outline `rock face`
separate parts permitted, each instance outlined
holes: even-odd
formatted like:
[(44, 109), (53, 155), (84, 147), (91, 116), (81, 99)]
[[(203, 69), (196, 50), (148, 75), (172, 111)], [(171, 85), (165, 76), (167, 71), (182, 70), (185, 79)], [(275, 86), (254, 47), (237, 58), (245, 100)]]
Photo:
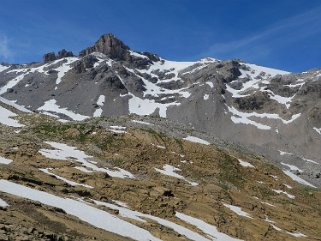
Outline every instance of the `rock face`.
[(104, 54), (110, 58), (112, 59), (119, 60), (129, 60), (130, 57), (129, 52), (129, 47), (125, 45), (122, 41), (118, 39), (112, 34), (105, 34), (107, 35), (102, 35), (96, 43), (92, 46), (83, 50), (80, 52), (80, 56), (86, 56), (94, 52), (99, 52)]
[[(10, 99), (35, 111), (54, 114), (69, 120), (82, 120), (90, 117), (115, 116), (134, 114), (142, 116), (156, 116), (188, 126), (200, 131), (207, 132), (210, 136), (245, 147), (255, 152), (264, 155), (277, 162), (290, 162), (304, 171), (301, 177), (309, 179), (320, 172), (318, 163), (321, 164), (321, 119), (320, 115), (321, 103), (321, 70), (315, 70), (299, 73), (292, 73), (263, 67), (236, 60), (221, 61), (209, 58), (193, 62), (178, 62), (162, 59), (155, 54), (133, 51), (111, 33), (100, 37), (94, 45), (80, 52), (80, 56), (72, 57), (70, 52), (61, 50), (58, 54), (50, 53), (45, 56), (46, 63), (20, 65), (0, 66), (0, 93), (4, 98)], [(313, 180), (316, 185), (321, 185), (321, 178)]]
[(59, 59), (68, 57), (72, 57), (75, 55), (70, 51), (68, 51), (64, 49), (61, 50), (57, 52), (59, 53), (57, 55), (53, 52), (48, 53), (44, 54), (43, 59), (45, 63), (53, 61)]
[(56, 60), (57, 58), (54, 52), (52, 52), (44, 54), (43, 58), (44, 62), (48, 62)]

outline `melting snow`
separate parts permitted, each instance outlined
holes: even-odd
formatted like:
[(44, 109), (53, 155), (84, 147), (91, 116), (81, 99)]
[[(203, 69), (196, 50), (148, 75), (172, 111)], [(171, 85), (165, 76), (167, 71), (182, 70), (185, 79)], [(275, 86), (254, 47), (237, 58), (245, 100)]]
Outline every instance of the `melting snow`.
[(317, 188), (317, 187), (308, 182), (296, 175), (290, 171), (286, 170), (283, 170), (283, 172), (293, 180), (301, 184), (315, 188)]
[(0, 164), (8, 165), (9, 164), (14, 161), (11, 160), (0, 156)]
[(84, 167), (80, 166), (76, 166), (78, 167), (73, 167), (76, 169), (85, 173), (91, 173), (94, 171), (89, 170)]
[(300, 169), (294, 165), (292, 165), (281, 162), (281, 164), (288, 167), (288, 169), (289, 167), (291, 171), (297, 171), (301, 173), (302, 172), (304, 171), (301, 169)]
[(285, 105), (287, 109), (290, 108), (291, 103), (293, 99), (295, 96), (295, 95), (291, 97), (285, 97), (278, 95), (274, 94), (271, 90), (265, 90), (261, 89), (262, 92), (267, 92), (271, 94), (269, 97), (274, 100), (281, 104)]
[(105, 102), (105, 97), (104, 95), (100, 95), (97, 101), (97, 105), (100, 107), (97, 109), (96, 109), (93, 115), (93, 117), (100, 117), (103, 111), (102, 108)]
[(136, 221), (143, 222), (147, 222), (142, 218), (147, 219), (149, 219), (160, 224), (161, 225), (174, 230), (176, 232), (186, 237), (187, 239), (197, 241), (208, 241), (210, 240), (206, 238), (201, 235), (182, 226), (170, 221), (151, 215), (145, 214), (122, 207), (104, 202), (94, 200), (94, 202), (98, 205), (104, 206), (119, 211), (119, 215), (123, 216), (121, 217), (129, 218)]
[(321, 128), (318, 128), (314, 127), (313, 129), (319, 134), (321, 135)]
[(276, 207), (276, 206), (268, 202), (262, 202), (260, 203), (265, 204), (272, 207)]
[(155, 102), (155, 100), (151, 99), (142, 99), (138, 97), (131, 94), (132, 97), (130, 98), (128, 102), (129, 106), (129, 113), (143, 116), (144, 115), (149, 115), (153, 114), (158, 108), (160, 117), (166, 118), (167, 114), (166, 115), (167, 109), (168, 107), (173, 106), (177, 106), (181, 104), (176, 102), (164, 104)]
[(46, 142), (47, 144), (56, 149), (57, 150), (45, 149), (41, 149), (39, 152), (46, 157), (50, 159), (75, 161), (81, 163), (85, 167), (98, 172), (102, 172), (106, 173), (112, 177), (125, 178), (134, 178), (134, 175), (127, 171), (123, 169), (116, 167), (115, 166), (114, 170), (107, 168), (103, 168), (96, 166), (93, 162), (93, 161), (86, 160), (92, 158), (92, 156), (88, 156), (82, 151), (77, 150), (75, 147), (72, 147), (62, 143), (52, 142)]
[(303, 159), (304, 161), (309, 162), (314, 164), (321, 165), (319, 163), (310, 159), (309, 159), (302, 157), (302, 161)]
[(110, 131), (118, 134), (128, 133), (124, 130), (126, 130), (126, 127), (118, 126), (111, 126), (107, 129)]
[(6, 202), (2, 199), (0, 197), (0, 206), (1, 208), (5, 208), (9, 206), (7, 202)]
[(152, 144), (151, 145), (156, 147), (160, 149), (166, 149), (166, 147), (164, 146)]
[(178, 212), (176, 212), (175, 216), (180, 219), (187, 223), (188, 223), (196, 227), (204, 233), (207, 234), (208, 238), (213, 239), (211, 240), (228, 241), (238, 241), (241, 239), (234, 238), (227, 235), (219, 231), (218, 230), (216, 226), (208, 224), (202, 220), (198, 219), (182, 213)]
[(31, 113), (31, 111), (27, 109), (23, 106), (17, 104), (13, 101), (5, 99), (2, 97), (0, 97), (0, 101), (5, 104), (15, 108), (16, 109), (22, 112), (27, 113)]
[(140, 124), (145, 125), (154, 125), (148, 122), (136, 120), (131, 120), (131, 122)]
[(240, 165), (244, 167), (250, 167), (254, 168), (254, 167), (251, 163), (244, 161), (240, 159), (238, 159)]
[(182, 139), (185, 139), (183, 140), (189, 141), (195, 143), (203, 144), (206, 145), (210, 145), (210, 144), (209, 142), (204, 140), (197, 137), (192, 136), (188, 136)]
[(17, 116), (18, 115), (6, 109), (1, 106), (0, 107), (0, 122), (1, 124), (13, 127), (23, 127), (24, 125), (19, 123), (17, 120), (16, 120), (12, 118)]
[(135, 240), (144, 241), (159, 241), (161, 240), (153, 236), (150, 232), (123, 220), (118, 218), (118, 217), (107, 212), (93, 207), (85, 203), (67, 198), (60, 197), (41, 191), (33, 189), (17, 184), (11, 182), (6, 180), (0, 180), (0, 191), (8, 193), (20, 197), (39, 202), (43, 204), (62, 209), (68, 214), (75, 216), (84, 221), (96, 227), (119, 235), (124, 237), (128, 237)]
[(163, 166), (163, 170), (156, 168), (154, 169), (158, 172), (164, 175), (170, 176), (173, 177), (180, 179), (181, 179), (187, 182), (191, 185), (193, 186), (197, 186), (199, 184), (195, 182), (192, 182), (188, 180), (184, 177), (176, 173), (176, 171), (181, 171), (180, 169), (170, 165), (166, 164)]
[(231, 119), (234, 123), (239, 124), (247, 124), (253, 125), (259, 129), (266, 130), (270, 130), (271, 128), (270, 126), (263, 124), (259, 123), (249, 119), (249, 118), (253, 117), (260, 118), (264, 118), (283, 121), (281, 122), (284, 124), (289, 124), (291, 123), (301, 116), (301, 113), (296, 114), (292, 116), (290, 120), (285, 120), (278, 115), (279, 114), (262, 113), (262, 114), (254, 112), (249, 113), (245, 112), (242, 112), (238, 110), (233, 107), (228, 107), (229, 112), (232, 114)]
[(291, 153), (279, 150), (281, 156), (286, 155), (294, 155)]
[(138, 57), (139, 58), (148, 59), (148, 57), (144, 55), (138, 53), (134, 51), (130, 51), (132, 50), (129, 51), (131, 56)]
[(92, 189), (94, 187), (84, 184), (79, 184), (81, 183), (74, 182), (62, 177), (51, 172), (50, 171), (54, 169), (50, 168), (46, 168), (44, 169), (38, 169), (41, 171), (62, 181), (72, 186), (81, 186)]
[(214, 88), (214, 86), (213, 82), (207, 81), (206, 84), (210, 86), (212, 88)]
[(242, 210), (241, 208), (233, 205), (225, 204), (223, 202), (223, 205), (235, 213), (240, 216), (246, 217), (252, 219), (253, 219), (247, 212), (243, 211)]
[(62, 79), (67, 72), (72, 69), (71, 64), (76, 61), (78, 60), (78, 58), (72, 57), (67, 57), (69, 58), (64, 58), (64, 60), (68, 61), (64, 63), (59, 67), (54, 70), (58, 71), (58, 77), (57, 75), (56, 85), (59, 85), (61, 83)]
[(291, 188), (293, 187), (287, 184), (282, 184), (289, 189), (293, 189)]
[(19, 75), (13, 79), (7, 82), (7, 84), (0, 88), (0, 95), (1, 95), (7, 92), (8, 89), (12, 88), (16, 85), (24, 78), (26, 74), (23, 74)]
[(285, 191), (280, 190), (272, 189), (273, 191), (279, 194), (281, 194), (281, 193), (286, 195), (288, 198), (293, 199), (295, 198), (295, 196), (290, 194)]
[(5, 66), (0, 64), (0, 72), (2, 72), (11, 67), (9, 66)]
[(55, 99), (51, 99), (51, 100), (46, 101), (43, 106), (39, 107), (38, 110), (43, 111), (44, 114), (48, 113), (46, 111), (63, 114), (75, 121), (81, 121), (86, 119), (90, 117), (82, 115), (73, 112), (69, 110), (66, 108), (61, 108), (58, 104), (57, 106), (57, 102)]
[(300, 237), (306, 237), (306, 235), (300, 232), (288, 232), (286, 233), (292, 236), (297, 237), (299, 238)]
[(262, 73), (266, 73), (265, 78), (270, 77), (274, 77), (277, 75), (285, 75), (291, 73), (289, 72), (280, 70), (266, 67), (264, 67), (253, 64), (246, 63), (245, 65), (250, 68), (250, 71), (239, 70), (241, 71), (243, 75), (248, 75), (254, 78), (258, 76), (258, 75)]

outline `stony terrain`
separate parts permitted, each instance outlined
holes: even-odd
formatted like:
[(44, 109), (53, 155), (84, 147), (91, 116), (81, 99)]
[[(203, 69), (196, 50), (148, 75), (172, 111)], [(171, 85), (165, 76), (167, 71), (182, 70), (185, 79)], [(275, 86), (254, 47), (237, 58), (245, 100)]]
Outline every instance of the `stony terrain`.
[(34, 113), (23, 112), (9, 105), (1, 104), (2, 112), (0, 131), (0, 240), (9, 240), (175, 240), (321, 240), (321, 191), (308, 185), (302, 185), (292, 179), (283, 171), (262, 156), (251, 153), (242, 148), (213, 139), (209, 142), (202, 139), (206, 134), (172, 123), (170, 128), (166, 127), (161, 118), (153, 117), (143, 119), (137, 116), (106, 118), (94, 118), (79, 122), (60, 122), (56, 118)]
[(236, 60), (224, 61), (208, 58), (193, 62), (178, 62), (166, 60), (152, 53), (134, 51), (111, 33), (100, 37), (96, 43), (80, 52), (78, 56), (66, 50), (44, 54), (44, 62), (20, 65), (0, 64), (0, 240), (165, 240), (226, 241), (249, 240), (321, 240), (321, 148), (321, 70), (312, 70), (301, 73), (292, 73), (263, 67)]
[(321, 75), (320, 70), (313, 70), (301, 73), (290, 73), (246, 63), (239, 60), (222, 61), (210, 58), (204, 59), (194, 62), (178, 62), (166, 60), (154, 54), (134, 51), (111, 33), (100, 37), (96, 43), (85, 49), (77, 56), (66, 50), (45, 54), (43, 63), (34, 63), (22, 65), (0, 65), (0, 94), (7, 99), (14, 101), (30, 110), (56, 116), (61, 119), (81, 121), (91, 117), (108, 117), (135, 114), (142, 116), (158, 116), (200, 132), (206, 133), (208, 137), (243, 146), (278, 163), (280, 167), (290, 170), (287, 165), (293, 165), (301, 176), (315, 185), (321, 186), (320, 176), (321, 115), (320, 117)]

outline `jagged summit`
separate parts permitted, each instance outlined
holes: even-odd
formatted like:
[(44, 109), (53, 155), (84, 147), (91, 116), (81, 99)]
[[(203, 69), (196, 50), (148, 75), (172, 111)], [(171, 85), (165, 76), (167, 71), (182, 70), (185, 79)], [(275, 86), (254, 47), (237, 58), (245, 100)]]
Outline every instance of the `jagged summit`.
[[(103, 54), (107, 57), (116, 61), (126, 61), (136, 66), (142, 66), (150, 64), (152, 62), (156, 62), (161, 60), (158, 55), (147, 52), (140, 52), (132, 51), (124, 42), (119, 39), (112, 33), (101, 35), (99, 39), (95, 43), (95, 44), (91, 46), (80, 51), (79, 57), (85, 57), (90, 55), (94, 53), (99, 53)], [(55, 52), (51, 52), (44, 54), (43, 59), (45, 63), (49, 62), (68, 57), (74, 57), (75, 55), (70, 51), (63, 49), (56, 54)]]
[(90, 54), (94, 52), (100, 52), (113, 59), (122, 60), (127, 60), (131, 57), (129, 52), (130, 48), (112, 34), (108, 32), (108, 34), (103, 35), (98, 39), (94, 45), (85, 49), (80, 52), (80, 56), (85, 56)]
[(63, 49), (59, 51), (58, 51), (57, 55), (55, 52), (51, 52), (44, 54), (43, 58), (44, 62), (48, 62), (63, 58), (70, 57), (74, 57), (74, 55), (72, 51), (68, 51), (64, 49)]

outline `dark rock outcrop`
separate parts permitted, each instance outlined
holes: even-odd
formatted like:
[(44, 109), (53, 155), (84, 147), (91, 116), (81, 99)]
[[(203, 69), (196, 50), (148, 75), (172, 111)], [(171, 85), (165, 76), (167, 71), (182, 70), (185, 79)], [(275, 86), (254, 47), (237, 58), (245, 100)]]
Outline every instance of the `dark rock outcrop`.
[(54, 52), (50, 52), (45, 54), (44, 54), (43, 58), (44, 62), (49, 62), (53, 61), (57, 59), (56, 54)]
[(72, 51), (68, 51), (64, 49), (62, 49), (62, 50), (58, 52), (58, 54), (57, 58), (60, 59), (60, 58), (73, 57), (74, 55)]
[(92, 46), (81, 51), (79, 55), (82, 57), (90, 54), (94, 52), (98, 52), (102, 53), (106, 55), (110, 58), (117, 60), (130, 60), (130, 58), (129, 47), (122, 42), (122, 41), (118, 39), (112, 34), (105, 34), (107, 35), (102, 35), (96, 43)]
[(70, 51), (68, 51), (64, 49), (61, 50), (57, 52), (59, 53), (57, 54), (53, 52), (51, 52), (44, 54), (43, 58), (44, 62), (49, 62), (59, 59), (68, 57), (72, 57), (75, 55)]

